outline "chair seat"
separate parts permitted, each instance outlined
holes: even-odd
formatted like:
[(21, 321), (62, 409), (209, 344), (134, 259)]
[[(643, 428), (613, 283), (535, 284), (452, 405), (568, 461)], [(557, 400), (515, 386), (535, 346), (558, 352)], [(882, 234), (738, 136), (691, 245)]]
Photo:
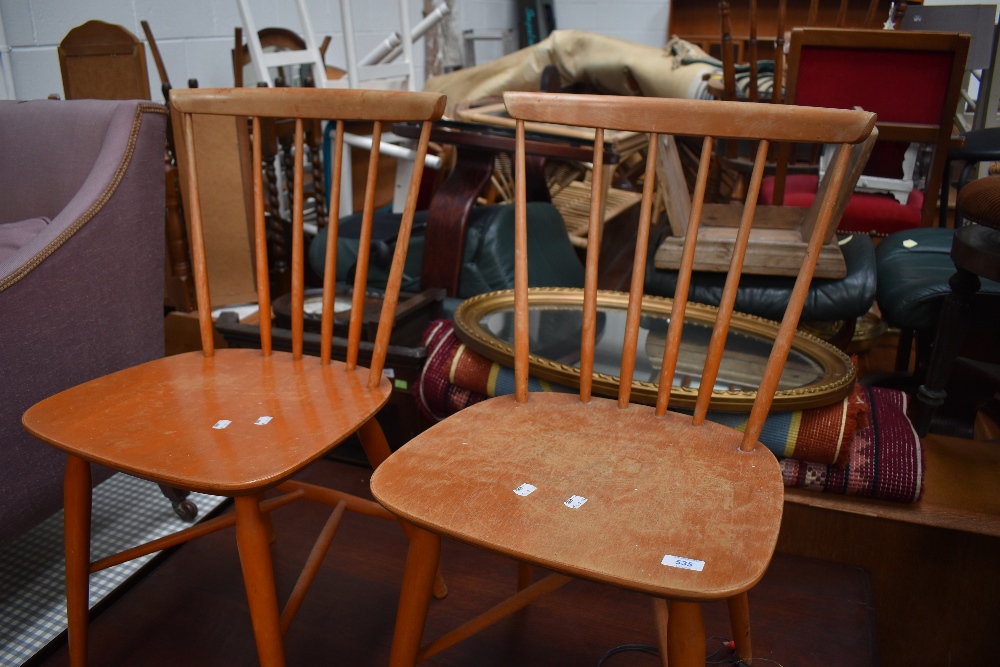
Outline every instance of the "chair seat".
[[(694, 428), (690, 417), (670, 412), (661, 419), (651, 407), (631, 404), (623, 413), (615, 401), (595, 397), (587, 405), (571, 394), (530, 393), (528, 402), (519, 405), (512, 396), (497, 397), (463, 410), (412, 440), (378, 468), (370, 482), (375, 497), (392, 512), (422, 527), (572, 575), (625, 586), (654, 595), (696, 599), (725, 598), (751, 588), (764, 573), (777, 541), (783, 498), (782, 477), (775, 457), (762, 445), (749, 454), (739, 451), (740, 432), (709, 422)], [(705, 563), (701, 571), (661, 564), (666, 555)], [(575, 495), (587, 500), (574, 510), (563, 503)], [(524, 497), (513, 491), (525, 483), (538, 488)]]
[[(208, 359), (199, 351), (163, 358), (110, 374), (56, 394), (30, 408), (23, 417), (24, 427), (34, 436), (70, 454), (150, 480), (200, 492), (238, 495), (277, 484), (330, 449), (367, 421), (387, 402), (392, 386), (384, 377), (378, 389), (367, 389), (367, 369), (347, 372), (344, 364), (335, 361), (324, 367), (315, 356), (293, 361), (291, 353), (277, 352), (265, 358), (258, 349), (221, 349)], [(221, 420), (231, 421), (225, 428), (213, 428)], [(254, 424), (263, 416), (272, 417), (266, 424)]]

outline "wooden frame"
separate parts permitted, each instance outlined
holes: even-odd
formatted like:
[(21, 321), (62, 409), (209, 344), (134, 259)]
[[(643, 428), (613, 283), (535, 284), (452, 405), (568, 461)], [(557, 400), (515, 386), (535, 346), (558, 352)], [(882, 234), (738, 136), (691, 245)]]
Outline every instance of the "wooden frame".
[(65, 99), (150, 99), (150, 93), (144, 44), (123, 27), (95, 20), (91, 20), (69, 31), (57, 48), (64, 89)]

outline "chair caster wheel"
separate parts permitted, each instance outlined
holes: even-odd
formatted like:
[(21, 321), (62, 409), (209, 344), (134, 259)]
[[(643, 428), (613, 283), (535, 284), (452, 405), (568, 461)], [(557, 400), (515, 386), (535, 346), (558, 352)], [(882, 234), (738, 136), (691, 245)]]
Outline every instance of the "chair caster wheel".
[(183, 500), (172, 503), (173, 508), (178, 517), (185, 521), (192, 522), (194, 521), (198, 514), (198, 508), (196, 504), (189, 500)]

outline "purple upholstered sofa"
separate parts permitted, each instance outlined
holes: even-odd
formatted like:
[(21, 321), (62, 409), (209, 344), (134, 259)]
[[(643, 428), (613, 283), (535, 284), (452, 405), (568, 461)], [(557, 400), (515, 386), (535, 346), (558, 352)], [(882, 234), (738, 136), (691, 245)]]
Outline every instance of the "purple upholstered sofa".
[(163, 355), (164, 185), (165, 107), (141, 101), (40, 100), (28, 102), (0, 101), (0, 545), (4, 545), (62, 507), (64, 454), (26, 434), (21, 425), (22, 412), (39, 400), (81, 382)]

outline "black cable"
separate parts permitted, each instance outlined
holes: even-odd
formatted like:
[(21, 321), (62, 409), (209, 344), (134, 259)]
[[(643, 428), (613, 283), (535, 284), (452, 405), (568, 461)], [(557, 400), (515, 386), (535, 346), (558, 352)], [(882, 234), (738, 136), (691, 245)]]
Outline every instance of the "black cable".
[(597, 667), (602, 667), (606, 660), (612, 656), (618, 653), (630, 651), (637, 651), (659, 656), (659, 650), (656, 646), (637, 644), (625, 644), (613, 648), (608, 651), (598, 660)]

